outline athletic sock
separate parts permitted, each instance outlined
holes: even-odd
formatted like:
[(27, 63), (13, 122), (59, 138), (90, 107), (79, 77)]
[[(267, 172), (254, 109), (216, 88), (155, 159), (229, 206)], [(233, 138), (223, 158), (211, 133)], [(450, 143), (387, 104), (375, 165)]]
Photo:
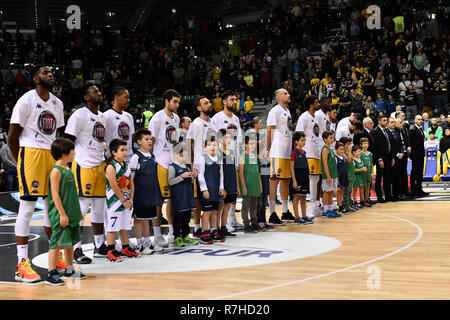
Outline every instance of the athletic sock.
[(201, 224), (194, 224), (194, 231), (196, 231), (201, 228), (200, 225)]
[(100, 248), (100, 246), (104, 243), (105, 239), (105, 238), (103, 234), (101, 235), (94, 235), (94, 240), (95, 246), (96, 248)]
[(271, 214), (275, 212), (275, 207), (276, 201), (272, 200), (269, 200), (269, 204), (270, 212)]
[(153, 227), (154, 235), (155, 237), (161, 235), (161, 227), (159, 226), (155, 226)]
[(137, 240), (137, 247), (139, 247), (143, 246), (144, 242), (144, 238), (140, 238), (138, 239)]
[(168, 226), (169, 228), (169, 232), (168, 233), (169, 235), (173, 235), (173, 224), (169, 224)]
[(17, 249), (18, 263), (20, 263), (23, 258), (28, 258), (28, 244), (25, 244), (21, 245), (17, 245)]
[(150, 237), (145, 237), (143, 241), (144, 241), (144, 247), (150, 247), (151, 243)]
[(288, 200), (282, 200), (282, 213), (287, 213), (288, 209)]

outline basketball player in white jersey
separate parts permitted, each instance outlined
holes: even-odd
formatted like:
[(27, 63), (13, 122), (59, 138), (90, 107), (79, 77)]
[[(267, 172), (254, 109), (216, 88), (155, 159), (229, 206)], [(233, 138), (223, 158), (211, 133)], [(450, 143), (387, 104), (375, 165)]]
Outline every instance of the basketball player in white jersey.
[(299, 117), (295, 131), (301, 131), (305, 133), (306, 141), (304, 148), (308, 162), (310, 178), (310, 191), (312, 216), (317, 216), (321, 214), (318, 198), (318, 184), (320, 180), (321, 171), (320, 160), (320, 146), (323, 145), (319, 133), (320, 129), (319, 124), (315, 115), (317, 110), (319, 109), (319, 101), (316, 95), (306, 96), (304, 103), (304, 108), (307, 110)]
[[(227, 89), (222, 95), (222, 99), (224, 107), (223, 111), (216, 113), (211, 119), (211, 121), (218, 133), (220, 129), (226, 129), (227, 131), (233, 138), (230, 145), (230, 149), (233, 150), (235, 157), (237, 170), (238, 168), (238, 162), (240, 151), (239, 144), (242, 140), (242, 134), (239, 119), (233, 112), (236, 110), (237, 102), (236, 93)], [(238, 229), (244, 229), (244, 225), (238, 222), (235, 215), (236, 199), (225, 199), (224, 208), (219, 207), (219, 219), (222, 219), (222, 225), (226, 224), (228, 232), (226, 235)], [(227, 195), (228, 198), (233, 195)], [(222, 216), (220, 213), (223, 211)]]
[[(65, 131), (66, 137), (73, 141), (75, 145), (75, 158), (71, 168), (74, 175), (78, 193), (81, 211), (84, 218), (90, 207), (90, 218), (94, 235), (94, 257), (107, 257), (107, 248), (105, 244), (104, 229), (104, 209), (106, 186), (105, 165), (106, 167), (104, 151), (106, 126), (103, 114), (99, 110), (99, 106), (103, 99), (102, 92), (94, 85), (89, 83), (84, 86), (82, 93), (86, 106), (75, 111), (69, 118)], [(88, 264), (93, 261), (82, 252), (81, 242), (74, 245), (74, 259), (76, 263), (83, 264)], [(80, 223), (81, 232), (83, 232), (84, 219)]]
[(130, 102), (130, 95), (127, 89), (121, 86), (117, 86), (112, 89), (113, 103), (113, 107), (102, 114), (106, 124), (105, 141), (107, 147), (106, 156), (108, 159), (112, 156), (109, 149), (109, 143), (115, 139), (120, 139), (127, 142), (127, 156), (126, 161), (128, 164), (133, 154), (132, 143), (132, 137), (135, 131), (133, 118), (131, 114), (125, 111), (128, 107)]
[[(30, 283), (40, 281), (40, 276), (32, 269), (30, 260), (28, 256), (28, 239), (31, 219), (39, 196), (44, 198), (44, 227), (46, 234), (50, 238), (52, 231), (48, 216), (48, 184), (49, 174), (55, 162), (50, 152), (51, 145), (55, 139), (57, 129), (64, 126), (63, 102), (50, 92), (54, 84), (54, 76), (50, 68), (43, 64), (38, 64), (31, 72), (36, 89), (28, 91), (17, 102), (12, 113), (8, 138), (8, 142), (12, 155), (17, 161), (17, 166), (20, 195), (21, 199), (17, 219), (15, 225), (15, 231), (17, 246), (18, 263), (15, 276), (16, 281)], [(60, 253), (58, 260), (57, 268), (62, 270), (65, 266)]]
[[(187, 141), (187, 145), (191, 150), (191, 160), (193, 164), (193, 169), (198, 171), (199, 167), (203, 160), (203, 156), (205, 152), (205, 141), (216, 135), (216, 129), (210, 118), (212, 111), (212, 105), (209, 99), (204, 96), (200, 96), (195, 101), (195, 105), (200, 114), (192, 123), (186, 137)], [(194, 236), (200, 238), (202, 234), (202, 230), (200, 226), (201, 203), (198, 183), (194, 183), (194, 196), (196, 200), (196, 208), (194, 211)]]
[[(155, 237), (154, 240), (155, 246), (167, 248), (169, 243), (174, 243), (173, 228), (173, 214), (170, 196), (171, 196), (168, 180), (168, 169), (172, 162), (172, 153), (174, 144), (178, 143), (179, 139), (178, 134), (178, 130), (180, 122), (180, 118), (176, 113), (179, 107), (181, 96), (176, 90), (168, 89), (163, 94), (164, 104), (164, 108), (156, 113), (151, 119), (149, 125), (149, 129), (152, 135), (155, 139), (153, 151), (157, 165), (157, 171), (162, 199), (161, 205), (157, 211), (158, 219), (152, 220)], [(160, 228), (161, 222), (161, 210), (164, 199), (167, 199), (166, 212), (169, 227), (169, 231), (167, 239), (168, 243), (165, 240), (161, 234)]]
[(287, 221), (294, 221), (294, 218), (288, 209), (289, 181), (291, 177), (290, 170), (290, 155), (292, 151), (292, 130), (293, 132), (292, 118), (288, 106), (290, 102), (290, 94), (284, 89), (278, 89), (275, 93), (277, 104), (269, 112), (267, 120), (267, 148), (270, 160), (270, 187), (269, 206), (271, 214), (268, 222), (277, 225), (283, 225), (284, 223), (278, 217), (275, 211), (275, 207), (278, 183), (280, 183), (280, 193), (282, 201), (282, 220)]

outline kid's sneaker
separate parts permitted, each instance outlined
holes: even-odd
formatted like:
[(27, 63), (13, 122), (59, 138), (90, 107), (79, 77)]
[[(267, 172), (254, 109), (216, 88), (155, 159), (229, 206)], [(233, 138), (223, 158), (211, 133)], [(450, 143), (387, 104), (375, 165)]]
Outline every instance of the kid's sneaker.
[(176, 237), (174, 240), (174, 245), (178, 247), (184, 247), (185, 245), (185, 244), (182, 238), (180, 237)]
[(184, 244), (193, 245), (198, 245), (198, 241), (195, 240), (189, 237), (189, 235), (187, 235), (183, 240)]
[(223, 242), (225, 241), (225, 237), (224, 239), (223, 237), (219, 235), (218, 231), (217, 230), (213, 233), (212, 233), (211, 237), (214, 241), (219, 242)]
[(55, 269), (56, 270), (51, 270), (48, 274), (46, 279), (46, 283), (51, 285), (58, 286), (64, 285), (64, 281), (60, 278), (57, 270)]
[(209, 232), (207, 231), (206, 231), (201, 235), (200, 240), (200, 242), (204, 244), (213, 244), (214, 242), (214, 241), (211, 237)]

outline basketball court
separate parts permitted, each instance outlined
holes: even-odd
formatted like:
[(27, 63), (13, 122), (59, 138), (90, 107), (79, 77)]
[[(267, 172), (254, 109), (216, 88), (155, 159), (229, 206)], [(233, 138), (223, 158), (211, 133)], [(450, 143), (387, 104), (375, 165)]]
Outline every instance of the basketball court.
[[(116, 264), (96, 258), (91, 265), (83, 265), (81, 270), (88, 275), (87, 280), (68, 282), (63, 287), (53, 287), (42, 282), (34, 284), (22, 284), (14, 281), (14, 273), (17, 260), (14, 232), (14, 197), (4, 203), (0, 223), (0, 299), (81, 299), (173, 299), (178, 300), (243, 299), (247, 300), (343, 299), (448, 299), (450, 258), (447, 254), (450, 250), (450, 217), (449, 213), (450, 195), (447, 190), (426, 189), (431, 195), (418, 201), (409, 201), (381, 204), (334, 219), (316, 218), (313, 225), (295, 225), (291, 223), (270, 231), (253, 234), (237, 233), (237, 237), (220, 244), (191, 246), (183, 248), (169, 248), (163, 252)], [(37, 210), (32, 221), (29, 252), (35, 270), (45, 279), (47, 264), (48, 241), (43, 231), (41, 212)], [(89, 226), (83, 241), (83, 248), (87, 256), (93, 255), (92, 233)], [(282, 207), (276, 207), (279, 214)]]

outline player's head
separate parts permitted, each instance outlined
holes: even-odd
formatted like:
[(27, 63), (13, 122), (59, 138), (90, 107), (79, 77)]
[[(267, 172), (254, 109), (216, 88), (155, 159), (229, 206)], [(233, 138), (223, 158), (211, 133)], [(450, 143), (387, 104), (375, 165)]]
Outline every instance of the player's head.
[(167, 108), (170, 112), (174, 112), (176, 113), (178, 109), (180, 104), (181, 96), (176, 90), (172, 89), (167, 89), (163, 94), (163, 99), (165, 104), (165, 108)]
[(236, 110), (237, 106), (237, 100), (236, 93), (230, 90), (226, 90), (222, 95), (222, 100), (224, 107), (225, 108), (230, 111), (233, 112)]
[(332, 120), (336, 120), (337, 116), (337, 105), (335, 104), (330, 106), (330, 109), (328, 113), (330, 119)]
[(289, 94), (287, 90), (283, 89), (279, 89), (275, 91), (275, 98), (278, 104), (282, 105), (287, 106), (287, 104), (291, 102), (290, 94)]
[(53, 157), (56, 161), (63, 159), (64, 161), (68, 163), (73, 161), (74, 157), (74, 151), (75, 147), (74, 143), (70, 140), (66, 138), (60, 138), (62, 139), (57, 139), (52, 143), (50, 152)]
[(150, 131), (147, 129), (141, 128), (136, 131), (135, 134), (136, 141), (142, 150), (142, 151), (147, 152), (147, 153), (151, 151), (153, 146), (153, 138)]
[(294, 133), (294, 138), (293, 136), (295, 146), (298, 148), (303, 147), (305, 145), (306, 141), (306, 136), (304, 132), (302, 131), (298, 131)]
[(112, 90), (113, 104), (123, 110), (127, 108), (128, 108), (130, 101), (130, 95), (128, 91), (125, 87), (119, 86), (115, 86)]
[(32, 69), (31, 74), (31, 75), (36, 86), (40, 86), (49, 91), (51, 90), (54, 85), (55, 82), (54, 75), (50, 67), (45, 64), (42, 63), (37, 65)]
[(304, 110), (308, 111), (308, 110), (312, 109), (314, 112), (318, 110), (319, 106), (319, 101), (317, 97), (318, 96), (312, 95), (308, 96), (304, 99)]
[(359, 142), (361, 147), (365, 150), (367, 150), (369, 146), (369, 139), (365, 137), (361, 137)]
[(328, 130), (326, 130), (322, 133), (322, 137), (325, 143), (325, 144), (330, 145), (333, 143), (334, 139), (334, 133)]
[(187, 116), (180, 118), (180, 124), (181, 128), (186, 129), (184, 130), (188, 130), (192, 122), (191, 118)]
[(361, 152), (361, 147), (358, 145), (354, 145), (352, 148), (352, 154), (355, 155), (359, 156)]
[(103, 101), (103, 96), (101, 92), (97, 86), (92, 83), (88, 83), (84, 85), (82, 90), (83, 98), (86, 102), (88, 104), (93, 104), (97, 105)]
[(212, 112), (212, 105), (209, 99), (205, 96), (199, 96), (195, 101), (195, 105), (198, 111), (199, 111), (201, 115), (202, 113), (207, 116), (210, 116)]
[(122, 162), (126, 159), (127, 155), (127, 143), (124, 141), (120, 139), (114, 139), (110, 142), (109, 147), (111, 153), (115, 160)]
[(345, 150), (345, 146), (344, 144), (340, 142), (336, 142), (335, 148), (337, 155), (341, 156), (343, 155)]
[(325, 112), (326, 113), (330, 111), (331, 109), (331, 102), (330, 98), (326, 97), (322, 97), (320, 100), (320, 106)]

